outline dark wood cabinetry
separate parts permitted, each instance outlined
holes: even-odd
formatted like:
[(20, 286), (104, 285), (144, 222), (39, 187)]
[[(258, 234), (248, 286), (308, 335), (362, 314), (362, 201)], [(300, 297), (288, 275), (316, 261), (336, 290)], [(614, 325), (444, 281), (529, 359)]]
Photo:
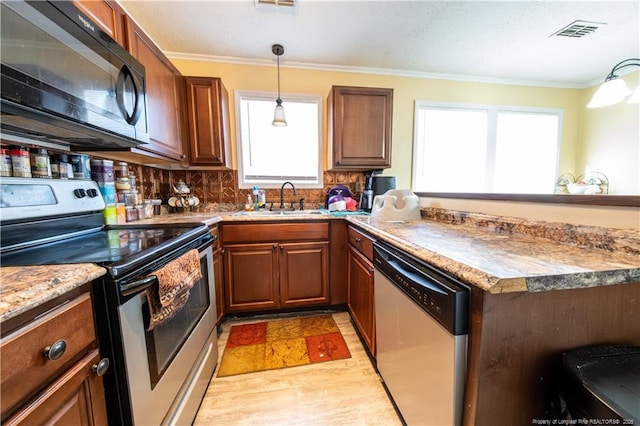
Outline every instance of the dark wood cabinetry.
[(187, 77), (186, 82), (189, 140), (189, 162), (194, 165), (229, 166), (229, 145), (230, 139), (229, 130), (228, 93), (220, 78), (203, 78)]
[(40, 316), (3, 338), (0, 344), (2, 393), (2, 423), (6, 425), (21, 424), (54, 424), (100, 425), (107, 423), (104, 390), (101, 377), (95, 372), (100, 361), (93, 317), (93, 311), (89, 293), (85, 293)]
[(125, 36), (123, 24), (125, 13), (123, 9), (116, 2), (109, 0), (73, 0), (73, 4), (86, 15), (116, 42), (125, 48)]
[(216, 307), (217, 316), (216, 319), (216, 325), (220, 324), (224, 318), (225, 310), (224, 284), (223, 263), (223, 251), (219, 236), (219, 230), (217, 225), (214, 225), (210, 230), (211, 235), (214, 237), (214, 242), (212, 247), (213, 253), (213, 267), (215, 287)]
[(373, 263), (373, 240), (365, 234), (350, 225), (348, 229), (349, 239), (348, 268), (348, 308), (354, 323), (371, 354), (375, 357), (375, 321)]
[(294, 222), (296, 223), (246, 224), (237, 224), (223, 225), (224, 266), (226, 301), (225, 312), (240, 312), (268, 310), (329, 304), (329, 224), (325, 222)]
[(130, 17), (125, 17), (127, 40), (127, 50), (145, 66), (148, 123), (150, 142), (139, 146), (136, 150), (141, 150), (163, 159), (182, 160), (183, 150), (182, 142), (184, 138), (182, 124), (184, 120), (181, 106), (184, 101), (184, 78), (160, 50), (136, 23)]
[(330, 138), (332, 146), (332, 160), (331, 167), (336, 170), (344, 169), (361, 170), (391, 168), (391, 138), (393, 95), (393, 89), (337, 86), (333, 86), (328, 101), (329, 109), (328, 114)]

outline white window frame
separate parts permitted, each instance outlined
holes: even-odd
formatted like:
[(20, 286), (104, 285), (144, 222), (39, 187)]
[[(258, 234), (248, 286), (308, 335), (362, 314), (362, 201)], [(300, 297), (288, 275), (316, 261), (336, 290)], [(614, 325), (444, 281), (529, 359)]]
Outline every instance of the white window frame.
[[(493, 186), (493, 176), (491, 172), (495, 161), (497, 141), (497, 132), (498, 114), (502, 112), (513, 113), (543, 114), (552, 115), (557, 115), (558, 121), (556, 155), (556, 160), (555, 169), (557, 178), (560, 161), (560, 155), (562, 142), (563, 110), (555, 108), (546, 108), (502, 105), (480, 104), (472, 104), (437, 102), (416, 100), (414, 106), (414, 128), (412, 174), (412, 190), (416, 192), (432, 192), (431, 190), (425, 191), (416, 187), (418, 171), (418, 167), (417, 162), (420, 157), (421, 152), (421, 148), (418, 143), (418, 139), (420, 135), (420, 122), (419, 118), (421, 109), (436, 109), (484, 111), (487, 111), (487, 151), (485, 161), (485, 191), (482, 193), (490, 193)], [(550, 187), (547, 193), (554, 194), (554, 187)], [(467, 192), (476, 192), (474, 191), (464, 191)]]
[[(254, 91), (234, 90), (235, 102), (236, 130), (237, 163), (238, 167), (238, 188), (251, 188), (255, 186), (268, 189), (280, 188), (285, 181), (289, 180), (293, 182), (296, 188), (323, 188), (324, 183), (323, 178), (323, 159), (322, 155), (323, 139), (322, 125), (323, 103), (322, 97), (318, 95), (308, 94), (294, 94), (282, 93), (283, 105), (286, 115), (286, 110), (287, 102), (294, 102), (313, 103), (317, 105), (318, 116), (317, 143), (317, 154), (318, 159), (317, 168), (317, 182), (295, 181), (293, 178), (285, 176), (279, 176), (273, 179), (257, 181), (256, 180), (246, 181), (243, 170), (243, 143), (241, 107), (242, 101), (247, 99), (252, 100), (264, 100), (273, 101), (274, 109), (276, 104), (277, 93), (273, 92)], [(295, 161), (295, 158), (290, 158), (286, 161)]]

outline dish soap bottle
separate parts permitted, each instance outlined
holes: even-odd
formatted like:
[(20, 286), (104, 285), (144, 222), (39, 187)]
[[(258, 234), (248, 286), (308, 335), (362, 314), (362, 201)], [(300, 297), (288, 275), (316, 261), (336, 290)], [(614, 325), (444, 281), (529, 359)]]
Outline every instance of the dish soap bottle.
[(251, 194), (247, 194), (247, 199), (245, 205), (245, 211), (251, 211), (253, 206)]

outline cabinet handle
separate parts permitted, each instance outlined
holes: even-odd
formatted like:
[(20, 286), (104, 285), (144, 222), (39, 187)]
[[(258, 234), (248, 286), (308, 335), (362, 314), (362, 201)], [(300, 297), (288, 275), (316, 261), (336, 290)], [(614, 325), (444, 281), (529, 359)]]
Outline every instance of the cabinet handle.
[(274, 250), (278, 248), (278, 245), (277, 244), (273, 244), (273, 248)]
[(356, 243), (360, 243), (362, 241), (361, 238), (357, 237), (355, 237), (355, 239)]
[(48, 346), (43, 349), (43, 356), (48, 359), (52, 361), (56, 360), (62, 357), (67, 349), (67, 343), (64, 339), (60, 339), (52, 344), (53, 345)]
[(373, 274), (374, 273), (374, 269), (375, 268), (371, 267), (369, 268), (369, 272)]
[(110, 364), (109, 359), (107, 358), (102, 358), (98, 363), (93, 365), (91, 368), (94, 373), (98, 376), (100, 377), (104, 375), (108, 371)]
[(279, 245), (281, 246), (279, 247), (281, 251), (284, 251), (285, 247), (283, 245)]

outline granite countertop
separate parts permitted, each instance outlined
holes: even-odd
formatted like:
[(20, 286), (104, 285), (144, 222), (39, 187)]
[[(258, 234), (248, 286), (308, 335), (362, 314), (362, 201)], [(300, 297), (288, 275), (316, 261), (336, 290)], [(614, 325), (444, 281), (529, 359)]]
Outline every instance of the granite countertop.
[[(132, 223), (134, 225), (157, 224), (186, 224), (203, 223), (209, 226), (222, 222), (249, 222), (305, 220), (345, 220), (360, 227), (375, 237), (385, 241), (489, 293), (524, 292), (537, 292), (640, 282), (640, 236), (638, 232), (594, 227), (582, 227), (564, 224), (535, 223), (524, 220), (427, 209), (423, 211), (423, 221), (395, 222), (362, 215), (350, 215), (343, 217), (310, 211), (293, 214), (239, 214), (235, 212), (191, 212), (162, 215)], [(29, 267), (0, 267), (0, 322), (15, 316), (106, 273), (104, 269), (92, 264)]]
[(38, 306), (102, 276), (107, 272), (104, 268), (91, 264), (75, 264), (71, 265), (57, 265), (6, 267), (0, 268), (0, 323)]
[(367, 231), (373, 236), (386, 241), (403, 250), (489, 293), (532, 292), (581, 288), (597, 286), (640, 282), (640, 257), (633, 247), (638, 236), (630, 232), (633, 241), (622, 250), (612, 251), (567, 244), (536, 236), (500, 231), (501, 227), (488, 227), (468, 226), (426, 220), (400, 223), (368, 217), (354, 216), (346, 219)]

